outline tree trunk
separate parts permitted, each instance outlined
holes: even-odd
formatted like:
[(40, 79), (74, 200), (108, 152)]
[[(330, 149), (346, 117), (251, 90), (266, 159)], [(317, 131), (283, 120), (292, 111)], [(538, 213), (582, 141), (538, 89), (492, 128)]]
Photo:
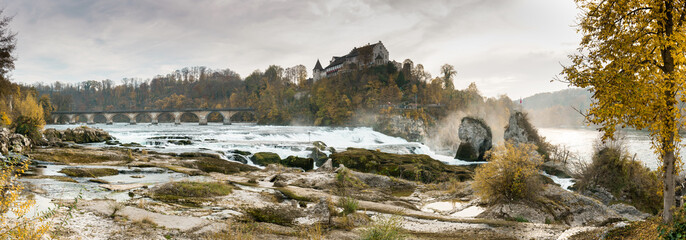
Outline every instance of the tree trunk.
[(664, 161), (664, 175), (663, 198), (664, 202), (663, 209), (663, 222), (668, 223), (672, 221), (673, 215), (675, 208), (675, 159), (674, 150), (670, 150), (665, 153), (663, 157)]
[[(662, 157), (664, 170), (663, 175), (663, 223), (669, 223), (672, 221), (675, 208), (675, 151), (677, 144), (675, 137), (676, 123), (676, 110), (677, 106), (676, 93), (677, 92), (675, 80), (673, 74), (675, 70), (675, 61), (673, 55), (675, 51), (673, 46), (667, 45), (661, 52), (664, 65), (663, 66), (663, 71), (668, 78), (664, 79), (666, 86), (663, 95), (666, 107), (666, 113), (659, 117), (663, 125), (663, 131), (668, 131), (667, 135), (662, 137), (661, 148), (663, 154)], [(665, 1), (664, 11), (665, 15), (664, 21), (661, 30), (668, 40), (673, 34), (674, 23), (673, 8), (671, 1)]]

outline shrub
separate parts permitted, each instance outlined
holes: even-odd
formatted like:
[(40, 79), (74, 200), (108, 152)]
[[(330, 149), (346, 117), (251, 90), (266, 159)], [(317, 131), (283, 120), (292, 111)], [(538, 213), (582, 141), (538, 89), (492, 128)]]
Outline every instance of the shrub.
[(42, 138), (41, 131), (42, 127), (44, 124), (41, 119), (30, 117), (24, 116), (20, 116), (13, 121), (11, 127), (15, 133), (21, 134), (31, 139), (34, 143), (38, 141)]
[(5, 161), (0, 161), (0, 239), (42, 239), (42, 237), (50, 228), (49, 221), (50, 213), (40, 216), (31, 216), (27, 214), (34, 207), (35, 200), (25, 199), (20, 197), (23, 187), (18, 180), (18, 176), (28, 169), (29, 161), (22, 161), (11, 158)]
[(394, 216), (379, 220), (375, 224), (364, 231), (361, 239), (366, 240), (392, 240), (405, 239), (405, 235), (401, 233), (402, 218), (399, 216)]
[(10, 126), (12, 122), (8, 115), (4, 112), (0, 112), (0, 126)]
[(512, 201), (522, 199), (533, 199), (542, 188), (539, 176), (539, 166), (542, 162), (541, 156), (536, 153), (536, 147), (531, 144), (520, 144), (516, 146), (510, 142), (506, 142), (505, 144), (497, 147), (488, 153), (491, 155), (491, 161), (483, 165), (476, 169), (474, 178), (473, 187), (475, 191), (483, 200), (491, 202), (506, 201)]
[(339, 203), (338, 205), (343, 208), (342, 214), (347, 215), (356, 212), (358, 208), (359, 202), (355, 199), (351, 197), (343, 197), (339, 198)]
[(682, 207), (675, 211), (674, 217), (672, 222), (666, 225), (659, 225), (657, 228), (659, 234), (662, 239), (677, 240), (682, 240), (686, 239), (686, 208), (682, 206)]
[(619, 142), (612, 142), (614, 143), (600, 144), (596, 147), (595, 153), (590, 164), (579, 164), (577, 171), (574, 175), (578, 180), (575, 186), (577, 190), (582, 192), (588, 189), (598, 186), (605, 188), (616, 197), (620, 200), (633, 205), (639, 210), (655, 214), (662, 209), (662, 205), (661, 186), (658, 173), (644, 166), (638, 161), (630, 157)]

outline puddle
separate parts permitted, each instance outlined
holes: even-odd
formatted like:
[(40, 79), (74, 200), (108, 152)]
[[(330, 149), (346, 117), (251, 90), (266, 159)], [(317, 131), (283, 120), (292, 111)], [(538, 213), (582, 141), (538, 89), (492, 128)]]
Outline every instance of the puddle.
[(446, 212), (450, 212), (456, 209), (460, 209), (464, 207), (467, 203), (456, 201), (455, 202), (451, 201), (444, 201), (440, 202), (435, 202), (424, 205), (421, 209), (422, 211), (427, 212), (442, 213)]
[(485, 211), (485, 209), (481, 207), (475, 206), (471, 206), (450, 215), (450, 216), (454, 217), (465, 218), (474, 218)]
[[(112, 176), (106, 176), (98, 178), (113, 184), (133, 184), (154, 185), (174, 181), (181, 181), (185, 180), (200, 181), (204, 180), (208, 177), (200, 176), (190, 176), (160, 168), (152, 167), (141, 167), (103, 166), (79, 166), (57, 165), (41, 165), (36, 170), (37, 175), (48, 176), (67, 176), (59, 171), (68, 167), (93, 168), (111, 168), (119, 170), (120, 174)], [(29, 183), (45, 191), (44, 197), (48, 199), (74, 199), (80, 197), (87, 200), (96, 199), (112, 199), (118, 201), (125, 201), (130, 199), (128, 192), (113, 192), (100, 187), (99, 183), (90, 182), (91, 177), (72, 177), (77, 183), (59, 181), (51, 179), (21, 179), (22, 182)]]

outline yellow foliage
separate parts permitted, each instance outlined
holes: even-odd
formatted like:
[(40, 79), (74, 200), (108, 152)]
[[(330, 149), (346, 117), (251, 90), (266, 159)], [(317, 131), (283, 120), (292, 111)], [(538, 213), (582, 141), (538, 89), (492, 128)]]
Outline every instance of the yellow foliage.
[(0, 112), (0, 126), (7, 126), (11, 125), (12, 122), (8, 115), (4, 112)]
[(44, 114), (42, 106), (38, 102), (35, 97), (31, 94), (27, 94), (24, 98), (20, 100), (16, 103), (15, 108), (16, 116), (25, 116), (34, 119), (38, 120), (39, 126), (37, 126), (39, 130), (45, 125)]
[(40, 239), (50, 228), (49, 224), (42, 222), (46, 220), (45, 216), (29, 216), (27, 215), (35, 204), (35, 200), (23, 199), (20, 194), (24, 187), (18, 181), (18, 176), (28, 169), (28, 161), (11, 160), (10, 162), (0, 165), (0, 199), (0, 239)]
[(537, 154), (535, 145), (531, 144), (523, 144), (515, 145), (509, 141), (502, 145), (498, 146), (493, 150), (489, 151), (490, 158), (490, 162), (483, 165), (475, 170), (474, 181), (472, 185), (477, 195), (487, 202), (512, 201), (522, 199), (531, 199), (541, 190), (542, 186), (539, 181), (539, 166), (542, 162), (541, 156)]
[(611, 1), (577, 0), (577, 5), (583, 13), (578, 22), (579, 31), (583, 36), (578, 53), (571, 56), (572, 65), (564, 68), (563, 73), (572, 85), (589, 89), (593, 94), (594, 99), (586, 117), (591, 123), (600, 125), (604, 133), (604, 139), (613, 139), (616, 127), (630, 127), (650, 130), (653, 148), (663, 162), (664, 198), (665, 208), (663, 212), (663, 220), (667, 222), (671, 221), (673, 211), (670, 206), (674, 206), (675, 176), (679, 168), (677, 152), (680, 141), (678, 129), (684, 122), (681, 102), (686, 101), (686, 57), (683, 53), (686, 49), (686, 10), (682, 1), (666, 0), (623, 0)]

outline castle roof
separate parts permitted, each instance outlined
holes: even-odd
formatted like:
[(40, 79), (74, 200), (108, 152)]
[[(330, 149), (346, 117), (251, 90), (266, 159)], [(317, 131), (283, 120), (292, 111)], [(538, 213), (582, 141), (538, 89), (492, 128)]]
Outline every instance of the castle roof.
[(329, 64), (325, 69), (339, 65), (345, 63), (347, 59), (355, 57), (359, 55), (361, 50), (372, 52), (374, 47), (375, 47), (380, 44), (382, 45), (381, 41), (377, 42), (379, 43), (369, 44), (368, 45), (358, 48), (356, 47), (352, 49), (349, 53), (341, 57), (335, 57), (334, 55), (334, 61)]
[(314, 70), (323, 70), (322, 66), (319, 60), (320, 59), (318, 59), (314, 68)]

